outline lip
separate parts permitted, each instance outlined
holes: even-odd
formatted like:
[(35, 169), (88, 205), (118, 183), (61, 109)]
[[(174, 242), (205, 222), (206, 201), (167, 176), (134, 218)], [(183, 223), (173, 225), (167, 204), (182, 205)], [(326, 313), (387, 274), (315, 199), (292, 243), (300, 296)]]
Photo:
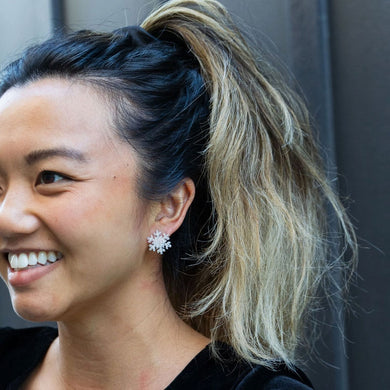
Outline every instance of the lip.
[(49, 263), (43, 266), (40, 265), (29, 268), (30, 267), (20, 270), (13, 270), (8, 264), (8, 281), (11, 286), (16, 287), (21, 287), (26, 286), (39, 279), (51, 272), (55, 270), (55, 268), (62, 262), (62, 258), (53, 263)]

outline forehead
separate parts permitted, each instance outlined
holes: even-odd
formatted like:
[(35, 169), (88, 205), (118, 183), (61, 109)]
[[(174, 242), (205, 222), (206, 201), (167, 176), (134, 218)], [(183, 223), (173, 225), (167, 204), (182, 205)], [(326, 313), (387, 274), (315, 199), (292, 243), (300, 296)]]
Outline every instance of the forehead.
[(136, 154), (127, 142), (121, 140), (114, 130), (108, 102), (93, 87), (79, 83), (56, 79), (45, 79), (24, 86), (11, 88), (0, 99), (0, 167), (14, 167), (21, 166), (23, 158), (33, 152), (45, 149), (76, 149), (88, 159), (104, 169), (120, 162), (128, 166), (136, 167)]
[(19, 133), (29, 133), (45, 137), (48, 141), (52, 138), (63, 136), (71, 137), (77, 134), (81, 139), (83, 134), (91, 141), (97, 136), (112, 136), (110, 110), (102, 97), (92, 87), (85, 84), (58, 79), (44, 79), (19, 87), (10, 88), (0, 99), (0, 137), (6, 133), (10, 137), (17, 137)]

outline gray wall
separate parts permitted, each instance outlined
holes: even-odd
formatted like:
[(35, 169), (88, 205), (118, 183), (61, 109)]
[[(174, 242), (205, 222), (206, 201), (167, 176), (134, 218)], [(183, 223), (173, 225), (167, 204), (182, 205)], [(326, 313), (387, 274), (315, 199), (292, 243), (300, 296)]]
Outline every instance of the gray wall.
[(389, 163), (390, 157), (390, 74), (389, 70), (390, 58), (390, 1), (370, 0), (339, 1), (333, 0), (331, 4), (332, 62), (334, 93), (335, 131), (337, 159), (340, 170), (344, 177), (341, 183), (344, 194), (350, 194), (354, 202), (351, 206), (351, 212), (355, 217), (361, 242), (361, 252), (359, 268), (360, 279), (357, 286), (352, 288), (352, 294), (359, 305), (357, 317), (349, 317), (346, 326), (346, 335), (352, 341), (346, 344), (348, 357), (349, 381), (351, 389), (384, 389), (390, 387), (389, 360), (390, 340), (389, 333), (390, 293), (389, 289), (390, 275), (389, 259), (390, 247), (389, 233), (390, 217), (390, 209), (388, 201), (390, 197)]
[(50, 0), (0, 0), (0, 67), (17, 56), (18, 53), (28, 44), (33, 43), (41, 39), (49, 37), (51, 30), (50, 11), (51, 13)]
[[(279, 56), (281, 60), (293, 73), (305, 95), (327, 155), (329, 166), (337, 164), (339, 172), (338, 184), (343, 195), (351, 198), (349, 209), (357, 226), (361, 244), (359, 271), (360, 278), (351, 290), (356, 304), (356, 315), (346, 315), (342, 327), (347, 338), (343, 339), (335, 327), (335, 313), (329, 310), (324, 313), (328, 325), (322, 327), (323, 335), (316, 347), (323, 362), (312, 361), (306, 369), (318, 389), (355, 390), (388, 388), (390, 384), (387, 355), (390, 348), (388, 333), (390, 303), (388, 254), (389, 250), (389, 207), (387, 202), (390, 193), (388, 176), (389, 160), (390, 87), (389, 72), (390, 0), (248, 0), (244, 1), (224, 0), (224, 4), (244, 23), (249, 25), (251, 33), (260, 44)], [(46, 0), (22, 1), (0, 0), (0, 64), (7, 60), (25, 44), (46, 36), (50, 28), (50, 2)], [(86, 28), (108, 30), (128, 24), (138, 24), (147, 12), (160, 1), (122, 0), (64, 0), (65, 24), (73, 29)], [(31, 325), (13, 315), (6, 289), (0, 286), (0, 326), (9, 325), (18, 327)]]
[(84, 0), (66, 0), (64, 8), (66, 24), (72, 30), (87, 28), (102, 31), (110, 31), (116, 28), (127, 25), (140, 24), (145, 17), (156, 5), (160, 3), (158, 0), (114, 0), (106, 1)]

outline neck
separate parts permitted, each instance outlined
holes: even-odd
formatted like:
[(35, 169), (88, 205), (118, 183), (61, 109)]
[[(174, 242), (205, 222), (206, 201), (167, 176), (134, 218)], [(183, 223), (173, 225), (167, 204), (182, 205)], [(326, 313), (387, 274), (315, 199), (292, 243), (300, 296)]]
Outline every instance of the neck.
[(158, 389), (165, 388), (180, 372), (196, 354), (208, 344), (209, 340), (192, 329), (179, 318), (170, 303), (163, 283), (162, 276), (142, 278), (138, 275), (132, 283), (128, 283), (121, 295), (102, 297), (95, 308), (83, 309), (83, 315), (73, 313), (65, 320), (58, 323), (59, 336), (50, 349), (44, 362), (48, 368), (57, 373), (57, 387), (67, 389), (101, 388), (108, 389), (126, 388), (139, 389)]

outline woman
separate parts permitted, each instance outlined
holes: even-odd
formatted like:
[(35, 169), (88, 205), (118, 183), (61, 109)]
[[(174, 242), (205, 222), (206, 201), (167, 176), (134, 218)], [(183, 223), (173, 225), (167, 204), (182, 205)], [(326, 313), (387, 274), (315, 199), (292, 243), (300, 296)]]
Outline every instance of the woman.
[(58, 330), (43, 328), (21, 330), (3, 329), (0, 334), (1, 388), (46, 389), (229, 389), (311, 389), (310, 381), (293, 365), (302, 330), (302, 323), (312, 306), (317, 286), (331, 272), (325, 244), (328, 240), (324, 207), (332, 207), (343, 231), (345, 243), (354, 248), (354, 234), (348, 219), (324, 176), (303, 105), (255, 56), (221, 5), (213, 0), (172, 0), (150, 15), (140, 27), (123, 28), (110, 34), (82, 31), (54, 38), (29, 49), (3, 72), (0, 90), (0, 216), (1, 274), (8, 287), (16, 313), (31, 321), (58, 321)]

